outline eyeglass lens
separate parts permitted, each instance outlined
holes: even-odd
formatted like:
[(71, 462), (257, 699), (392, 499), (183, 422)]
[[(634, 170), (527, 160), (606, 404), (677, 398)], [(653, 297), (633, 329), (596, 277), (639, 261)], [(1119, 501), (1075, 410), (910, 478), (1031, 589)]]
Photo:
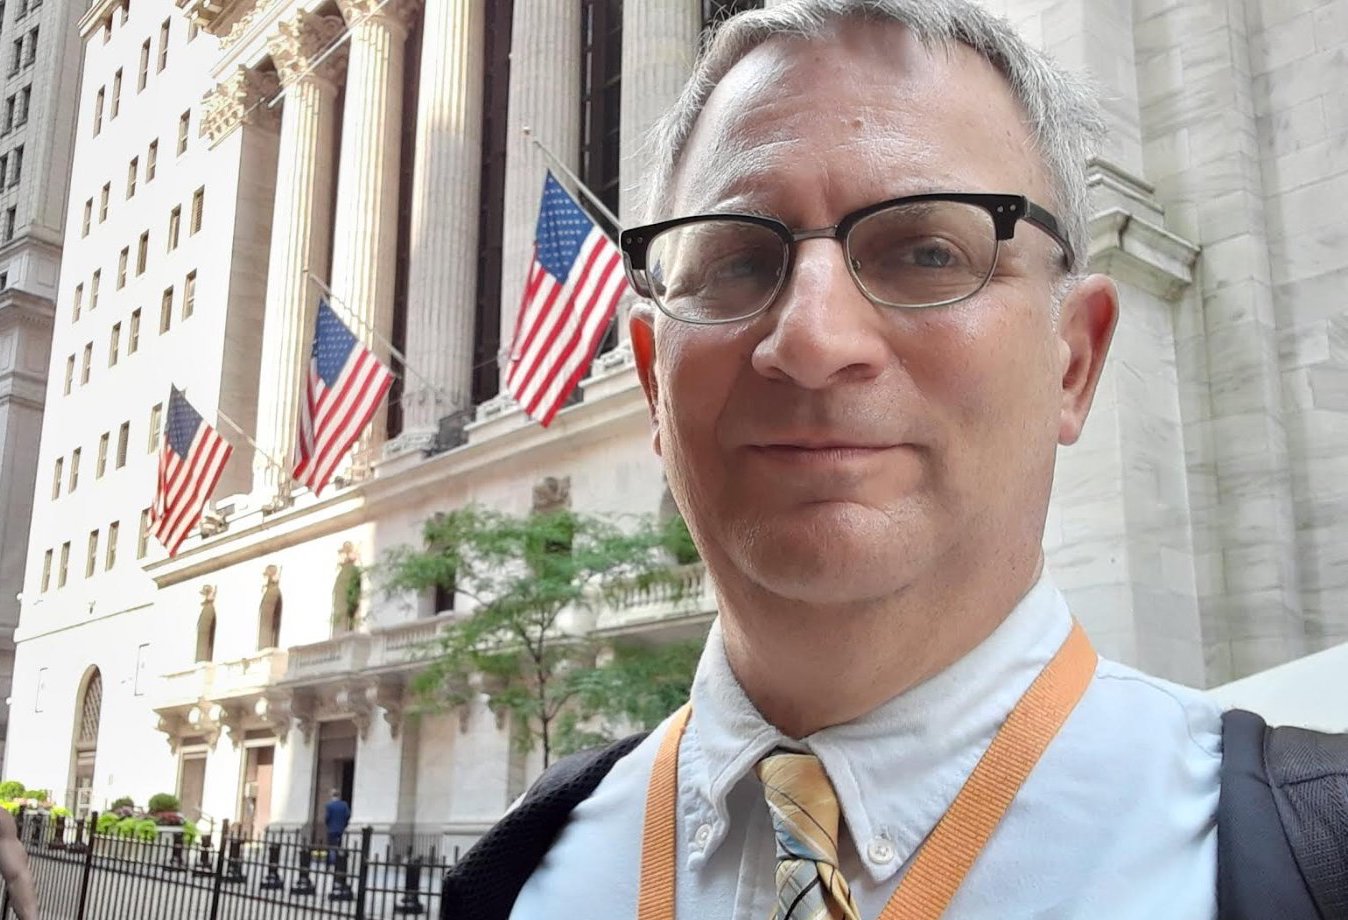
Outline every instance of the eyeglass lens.
[[(866, 216), (852, 227), (847, 240), (847, 255), (853, 276), (867, 296), (880, 303), (898, 307), (934, 306), (964, 299), (981, 289), (994, 268), (998, 246), (994, 222), (986, 210), (973, 204), (937, 200), (903, 203)], [(648, 273), (655, 298), (671, 315), (693, 322), (718, 322), (750, 316), (767, 307), (783, 281), (790, 254), (781, 237), (767, 226), (734, 219), (712, 218), (675, 227), (652, 239), (647, 256)]]

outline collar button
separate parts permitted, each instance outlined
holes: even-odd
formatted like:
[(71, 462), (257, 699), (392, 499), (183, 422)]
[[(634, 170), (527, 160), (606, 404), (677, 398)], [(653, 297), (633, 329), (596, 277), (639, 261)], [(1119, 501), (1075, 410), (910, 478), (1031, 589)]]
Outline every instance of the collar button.
[(896, 851), (893, 843), (884, 837), (875, 837), (867, 844), (867, 857), (872, 863), (885, 864), (892, 862), (896, 857)]

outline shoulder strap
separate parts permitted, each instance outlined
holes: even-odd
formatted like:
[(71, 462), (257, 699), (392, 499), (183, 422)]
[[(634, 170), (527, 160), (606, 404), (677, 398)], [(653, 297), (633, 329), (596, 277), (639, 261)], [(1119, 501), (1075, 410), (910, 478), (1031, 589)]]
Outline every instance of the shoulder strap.
[(575, 807), (591, 794), (616, 763), (646, 738), (646, 732), (626, 738), (607, 747), (583, 751), (558, 761), (541, 775), (521, 801), (482, 837), (445, 875), (440, 908), (440, 920), (507, 920), (520, 890), (552, 845)]
[(1218, 825), (1218, 896), (1220, 920), (1261, 920), (1272, 916), (1292, 920), (1338, 920), (1348, 917), (1348, 736), (1322, 733), (1291, 727), (1269, 728), (1258, 715), (1234, 709), (1223, 715), (1223, 758)]

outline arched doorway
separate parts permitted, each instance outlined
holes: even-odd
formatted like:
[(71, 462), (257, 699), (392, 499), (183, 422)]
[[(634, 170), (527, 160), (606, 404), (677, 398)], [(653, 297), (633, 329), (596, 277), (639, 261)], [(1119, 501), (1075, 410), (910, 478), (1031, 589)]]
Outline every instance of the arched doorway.
[(75, 729), (71, 755), (70, 808), (76, 818), (85, 817), (91, 809), (103, 688), (99, 669), (95, 665), (86, 673), (76, 698)]

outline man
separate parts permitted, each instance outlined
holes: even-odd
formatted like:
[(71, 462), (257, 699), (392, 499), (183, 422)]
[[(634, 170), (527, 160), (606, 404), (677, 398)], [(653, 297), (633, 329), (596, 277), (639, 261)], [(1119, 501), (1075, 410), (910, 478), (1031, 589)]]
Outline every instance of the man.
[[(340, 790), (333, 788), (330, 795), (330, 800), (326, 803), (324, 811), (324, 820), (327, 837), (325, 842), (331, 847), (340, 846), (351, 816), (350, 806), (342, 799)], [(333, 852), (329, 851), (328, 860), (330, 864), (333, 860), (334, 856)]]
[(681, 713), (620, 761), (572, 817), (517, 898), (512, 918), (540, 920), (568, 909), (588, 918), (873, 918), (881, 916), (1116, 918), (1214, 917), (1221, 712), (1201, 695), (1096, 658), (1043, 569), (1042, 538), (1057, 448), (1080, 437), (1117, 319), (1117, 292), (1108, 277), (1085, 274), (1086, 160), (1102, 131), (1092, 98), (978, 5), (964, 0), (791, 0), (729, 21), (704, 57), (676, 109), (659, 129), (651, 224), (622, 234), (631, 280), (652, 303), (633, 311), (630, 330), (657, 454), (718, 591), (719, 612), (694, 684), (686, 729)]
[(5, 880), (8, 899), (18, 920), (38, 920), (36, 890), (25, 850), (19, 836), (15, 818), (7, 811), (0, 808), (0, 872)]

